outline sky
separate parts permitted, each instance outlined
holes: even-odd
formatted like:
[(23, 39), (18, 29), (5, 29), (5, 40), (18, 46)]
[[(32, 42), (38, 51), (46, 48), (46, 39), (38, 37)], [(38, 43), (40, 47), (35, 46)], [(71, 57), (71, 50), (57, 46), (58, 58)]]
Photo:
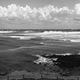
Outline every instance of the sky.
[[(24, 24), (24, 26), (28, 25), (28, 21), (31, 25), (32, 23), (31, 27), (32, 28), (34, 28), (36, 26), (43, 26), (40, 28), (44, 28), (46, 26), (47, 26), (46, 28), (65, 28), (60, 26), (65, 26), (65, 25), (70, 28), (75, 28), (74, 25), (78, 27), (77, 28), (80, 28), (79, 26), (80, 24), (80, 0), (0, 0), (0, 22), (1, 26), (3, 24), (1, 23), (3, 19), (7, 22), (5, 23), (8, 23), (8, 25), (14, 25), (14, 24), (20, 26), (19, 28), (21, 27), (20, 25)], [(34, 23), (34, 27), (32, 27), (32, 26)], [(29, 28), (28, 26), (25, 28)], [(11, 24), (12, 22), (13, 24)], [(55, 27), (52, 27), (53, 26)], [(58, 27), (59, 26), (61, 27)]]
[(0, 0), (0, 5), (5, 6), (13, 3), (16, 4), (24, 6), (27, 4), (33, 7), (38, 7), (45, 6), (51, 4), (59, 7), (66, 6), (73, 8), (75, 4), (80, 3), (80, 0)]
[[(55, 12), (60, 12), (64, 13), (62, 12), (71, 13), (73, 10), (73, 15), (75, 13), (80, 14), (80, 0), (0, 0), (0, 13), (2, 16), (3, 18), (3, 16), (10, 15), (16, 12), (17, 10), (17, 13), (23, 12), (24, 13), (26, 9), (26, 14), (28, 11), (30, 15), (32, 13), (30, 12), (29, 11), (29, 10), (39, 14), (40, 15), (44, 16), (43, 15), (45, 16), (45, 14), (50, 13), (51, 14), (52, 13), (53, 15), (53, 12), (57, 13)], [(53, 10), (54, 8), (55, 10), (56, 11)], [(20, 15), (19, 13), (18, 15)]]

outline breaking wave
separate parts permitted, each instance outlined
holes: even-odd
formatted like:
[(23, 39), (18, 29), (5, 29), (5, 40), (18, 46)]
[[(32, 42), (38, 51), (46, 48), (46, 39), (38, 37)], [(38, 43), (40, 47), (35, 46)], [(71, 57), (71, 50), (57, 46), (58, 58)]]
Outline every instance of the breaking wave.
[(11, 33), (16, 31), (0, 31), (0, 33)]
[(0, 34), (7, 33), (11, 34), (10, 35), (6, 35), (8, 34), (5, 35), (11, 38), (17, 38), (21, 40), (29, 40), (35, 38), (49, 39), (55, 39), (65, 41), (76, 42), (80, 42), (80, 32), (74, 31), (76, 32), (72, 31), (74, 32), (60, 31), (33, 31), (35, 30), (31, 31), (32, 30), (28, 31), (0, 31)]

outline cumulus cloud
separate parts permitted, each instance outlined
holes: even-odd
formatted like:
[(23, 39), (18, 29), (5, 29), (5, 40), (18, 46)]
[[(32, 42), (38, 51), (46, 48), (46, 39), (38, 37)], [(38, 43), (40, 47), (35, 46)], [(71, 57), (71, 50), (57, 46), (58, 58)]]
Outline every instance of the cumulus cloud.
[[(33, 18), (37, 18), (41, 20), (45, 20), (52, 19), (53, 16), (51, 15), (58, 14), (62, 14), (66, 13), (69, 14), (73, 14), (73, 10), (69, 9), (67, 6), (61, 7), (63, 8), (54, 7), (54, 5), (49, 5), (44, 7), (36, 8), (32, 8), (28, 5), (25, 6), (25, 7), (14, 4), (10, 4), (12, 5), (7, 5), (9, 6), (5, 7), (0, 6), (0, 17), (16, 17), (23, 18), (21, 17), (28, 19)], [(80, 14), (80, 4), (76, 4), (75, 6), (75, 10), (77, 14)]]
[(79, 3), (75, 5), (75, 12), (76, 14), (80, 14), (80, 3)]
[(65, 6), (61, 8), (60, 7), (59, 12), (63, 13), (72, 14), (73, 12), (73, 10), (71, 10), (67, 7)]

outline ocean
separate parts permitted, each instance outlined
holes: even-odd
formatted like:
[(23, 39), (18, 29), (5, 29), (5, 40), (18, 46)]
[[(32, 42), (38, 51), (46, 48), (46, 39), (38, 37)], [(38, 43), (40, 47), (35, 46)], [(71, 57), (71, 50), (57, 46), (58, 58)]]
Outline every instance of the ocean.
[(27, 40), (36, 38), (49, 39), (53, 39), (67, 41), (76, 42), (80, 42), (80, 32), (78, 31), (44, 31), (46, 30), (43, 31), (39, 31), (41, 30), (37, 31), (33, 30), (29, 31), (31, 30), (27, 31), (29, 30), (25, 31), (21, 31), (17, 30), (19, 31), (13, 30), (14, 31), (10, 30), (12, 31), (8, 30), (10, 31), (6, 30), (8, 31), (0, 31), (0, 36), (3, 37), (7, 37), (14, 38), (22, 40)]
[(41, 30), (21, 30), (23, 31), (19, 30), (11, 30), (7, 31), (9, 30), (2, 31), (1, 29), (0, 34), (1, 37), (6, 37), (18, 39), (23, 40), (28, 40), (37, 38), (46, 39), (52, 39), (65, 41), (76, 42), (80, 42), (80, 32), (78, 31), (60, 31), (46, 30), (48, 31), (44, 30), (43, 31)]

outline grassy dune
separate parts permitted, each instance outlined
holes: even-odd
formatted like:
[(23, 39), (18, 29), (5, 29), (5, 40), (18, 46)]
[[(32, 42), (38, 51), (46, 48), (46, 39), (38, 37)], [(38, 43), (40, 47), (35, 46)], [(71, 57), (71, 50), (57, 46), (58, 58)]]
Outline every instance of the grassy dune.
[[(38, 54), (41, 55), (52, 54), (56, 54), (69, 53), (76, 54), (80, 52), (80, 43), (74, 43), (61, 41), (51, 40), (39, 39), (25, 40), (13, 39), (4, 37), (0, 37), (0, 72), (8, 72), (18, 70), (26, 70), (31, 72), (35, 72), (39, 71), (44, 68), (44, 66), (37, 64), (33, 63), (34, 60), (39, 59), (34, 55)], [(45, 44), (40, 44), (42, 42)]]

